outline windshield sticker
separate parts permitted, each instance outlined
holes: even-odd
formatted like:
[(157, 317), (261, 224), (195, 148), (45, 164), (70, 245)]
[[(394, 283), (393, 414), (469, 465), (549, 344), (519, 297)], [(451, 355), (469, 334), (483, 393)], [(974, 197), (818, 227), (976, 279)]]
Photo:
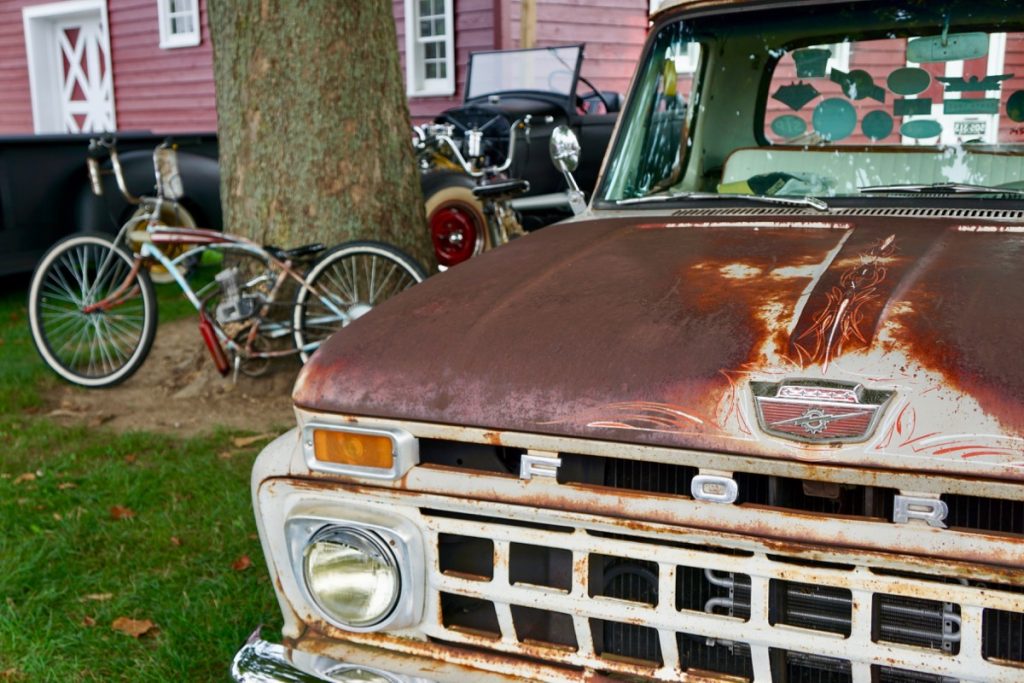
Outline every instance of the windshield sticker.
[(840, 86), (847, 97), (854, 100), (859, 100), (870, 98), (880, 102), (885, 102), (886, 94), (883, 88), (875, 84), (872, 76), (866, 71), (859, 69), (847, 73), (837, 69), (831, 69), (830, 80)]
[(887, 112), (880, 110), (876, 110), (868, 113), (862, 120), (862, 129), (865, 135), (874, 141), (882, 140), (890, 135), (894, 127), (894, 120)]
[(920, 98), (918, 99), (899, 99), (894, 102), (894, 107), (893, 114), (898, 117), (921, 115), (927, 115), (931, 114), (932, 102), (931, 98)]
[(836, 141), (846, 138), (855, 130), (857, 121), (856, 111), (852, 105), (844, 99), (836, 98), (830, 98), (820, 103), (815, 109), (812, 116), (812, 124), (815, 131), (827, 140)]
[(801, 82), (780, 87), (772, 97), (788, 106), (791, 110), (799, 110), (806, 104), (820, 95), (819, 91), (813, 85)]
[(998, 114), (999, 108), (999, 99), (985, 98), (987, 99), (956, 99), (944, 100), (944, 114), (949, 115), (972, 114)]
[(802, 119), (793, 115), (784, 115), (776, 118), (771, 125), (772, 131), (781, 138), (788, 139), (798, 137), (806, 132), (806, 122)]
[(797, 76), (801, 78), (821, 78), (825, 76), (828, 61), (832, 54), (831, 50), (823, 48), (812, 48), (810, 49), (797, 50), (793, 54), (793, 59), (796, 65)]
[(1009, 97), (1006, 108), (1008, 117), (1015, 122), (1024, 122), (1024, 90), (1018, 90)]
[(944, 34), (940, 36), (932, 36), (909, 40), (907, 47), (907, 61), (919, 63), (948, 62), (975, 59), (987, 56), (989, 48), (989, 35), (983, 32), (975, 32), (959, 34)]
[(942, 127), (941, 123), (935, 120), (928, 119), (924, 120), (916, 120), (904, 123), (901, 129), (901, 135), (916, 139), (925, 139), (939, 136), (942, 131)]
[(889, 90), (898, 95), (915, 95), (925, 91), (929, 86), (931, 82), (931, 75), (923, 69), (912, 67), (905, 67), (894, 70), (888, 77), (887, 83)]
[(945, 84), (947, 92), (981, 92), (1000, 89), (1003, 81), (1012, 78), (1015, 74), (1003, 74), (1001, 75), (990, 75), (983, 79), (979, 79), (976, 75), (968, 78), (936, 77), (936, 80)]

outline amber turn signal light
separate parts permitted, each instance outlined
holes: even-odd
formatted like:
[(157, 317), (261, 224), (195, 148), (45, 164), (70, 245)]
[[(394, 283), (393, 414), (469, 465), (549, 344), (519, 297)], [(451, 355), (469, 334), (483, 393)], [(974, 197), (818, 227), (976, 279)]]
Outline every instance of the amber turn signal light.
[(392, 440), (385, 436), (365, 434), (319, 429), (315, 429), (313, 435), (315, 460), (351, 466), (387, 469), (392, 468), (394, 459)]

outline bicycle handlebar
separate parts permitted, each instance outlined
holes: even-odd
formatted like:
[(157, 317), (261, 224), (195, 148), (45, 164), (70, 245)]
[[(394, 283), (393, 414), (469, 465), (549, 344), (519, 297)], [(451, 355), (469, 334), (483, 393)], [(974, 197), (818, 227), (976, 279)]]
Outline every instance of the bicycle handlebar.
[(126, 201), (136, 206), (142, 202), (142, 198), (134, 195), (128, 189), (123, 170), (118, 154), (116, 139), (111, 135), (104, 135), (99, 138), (92, 138), (89, 144), (87, 163), (92, 191), (99, 196), (103, 193), (101, 178), (103, 172), (100, 168), (100, 160), (107, 156), (110, 160), (113, 172), (118, 189)]

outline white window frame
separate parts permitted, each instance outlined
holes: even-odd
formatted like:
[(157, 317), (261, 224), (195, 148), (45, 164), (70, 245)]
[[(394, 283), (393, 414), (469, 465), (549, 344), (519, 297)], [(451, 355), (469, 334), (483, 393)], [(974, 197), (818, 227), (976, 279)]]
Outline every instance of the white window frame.
[[(198, 46), (201, 41), (201, 33), (199, 4), (200, 0), (190, 0), (191, 4), (190, 10), (180, 10), (172, 15), (170, 7), (171, 0), (157, 0), (159, 31), (160, 38), (159, 47), (165, 49), (192, 47)], [(175, 33), (171, 32), (172, 20), (177, 16), (191, 16), (193, 30), (188, 33)]]
[(404, 0), (405, 52), (407, 97), (452, 96), (455, 92), (454, 16), (453, 0), (444, 0), (445, 34), (443, 40), (446, 52), (445, 61), (445, 78), (427, 79), (423, 73), (423, 64), (419, 57), (419, 0)]

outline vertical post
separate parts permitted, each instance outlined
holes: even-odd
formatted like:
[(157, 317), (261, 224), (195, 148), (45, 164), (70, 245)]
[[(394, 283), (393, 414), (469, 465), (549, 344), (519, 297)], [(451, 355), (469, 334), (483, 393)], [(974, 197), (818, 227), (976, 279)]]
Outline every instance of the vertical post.
[(535, 46), (536, 42), (536, 23), (537, 19), (536, 10), (536, 0), (521, 0), (520, 27), (520, 48), (531, 48)]

